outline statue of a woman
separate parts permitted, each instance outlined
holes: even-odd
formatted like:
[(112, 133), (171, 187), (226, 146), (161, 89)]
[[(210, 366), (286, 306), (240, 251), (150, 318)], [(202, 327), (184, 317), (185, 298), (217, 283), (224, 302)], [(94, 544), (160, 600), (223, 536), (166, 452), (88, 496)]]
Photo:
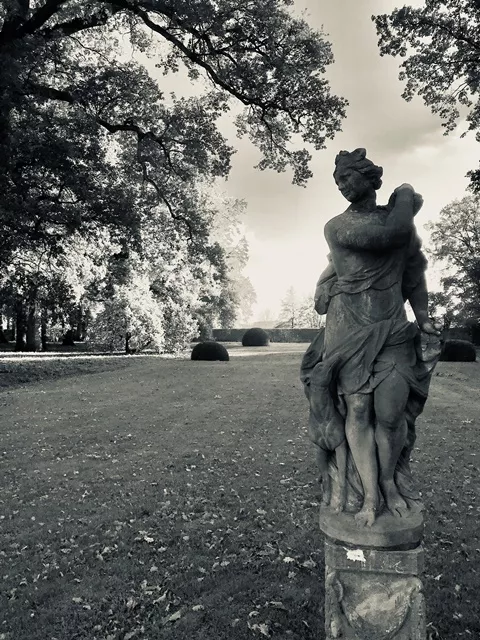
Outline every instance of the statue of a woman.
[[(428, 316), (428, 296), (425, 278), (426, 261), (414, 225), (414, 217), (424, 202), (409, 184), (403, 184), (394, 191), (387, 206), (376, 206), (376, 190), (380, 188), (383, 170), (367, 159), (365, 148), (351, 152), (343, 151), (336, 157), (334, 177), (340, 191), (351, 204), (345, 212), (330, 220), (325, 227), (325, 234), (330, 250), (329, 265), (318, 282), (315, 294), (315, 307), (318, 313), (326, 315), (326, 325), (309, 347), (302, 362), (301, 376), (310, 405), (309, 435), (318, 447), (318, 459), (323, 480), (323, 502), (336, 512), (351, 512), (360, 526), (371, 526), (383, 510), (396, 517), (406, 517), (418, 502), (419, 497), (413, 485), (409, 465), (409, 458), (415, 438), (415, 419), (421, 412), (426, 399), (431, 373), (439, 357), (441, 346), (438, 328), (432, 325)], [(408, 299), (418, 322), (412, 323), (407, 319), (405, 303)]]

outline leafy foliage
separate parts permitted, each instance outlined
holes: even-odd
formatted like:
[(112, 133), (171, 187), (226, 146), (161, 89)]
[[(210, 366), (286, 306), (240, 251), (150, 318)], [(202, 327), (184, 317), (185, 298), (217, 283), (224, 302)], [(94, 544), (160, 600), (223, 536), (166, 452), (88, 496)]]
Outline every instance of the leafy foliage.
[(311, 296), (300, 297), (294, 287), (289, 287), (281, 303), (281, 307), (279, 319), (280, 320), (279, 327), (288, 328), (320, 328), (325, 320), (314, 310), (313, 299)]
[[(33, 241), (53, 244), (55, 236), (94, 223), (117, 225), (134, 232), (140, 209), (161, 204), (191, 237), (202, 232), (203, 222), (198, 212), (196, 180), (227, 176), (233, 151), (217, 127), (218, 120), (228, 113), (234, 100), (245, 108), (235, 119), (239, 135), (248, 135), (263, 154), (258, 166), (282, 171), (291, 166), (295, 183), (303, 185), (310, 175), (308, 150), (293, 148), (296, 135), (319, 150), (339, 129), (346, 102), (331, 94), (323, 73), (333, 60), (330, 45), (303, 21), (290, 15), (291, 0), (269, 0), (265, 3), (201, 0), (189, 4), (175, 0), (160, 3), (153, 0), (13, 0), (2, 4), (0, 23), (0, 151), (7, 160), (0, 171), (2, 251), (5, 260), (13, 247)], [(159, 72), (166, 74), (185, 69), (191, 81), (209, 85), (200, 96), (184, 99), (164, 94), (160, 86), (131, 55), (139, 52), (155, 58)]]
[[(24, 249), (16, 249), (12, 253), (9, 265), (5, 268), (0, 283), (0, 303), (3, 312), (17, 320), (17, 348), (22, 348), (26, 336), (26, 347), (30, 350), (37, 348), (36, 344), (39, 319), (41, 314), (42, 325), (48, 325), (51, 333), (56, 331), (56, 325), (60, 323), (58, 339), (63, 333), (69, 319), (105, 276), (107, 271), (106, 257), (116, 246), (107, 232), (99, 231), (95, 238), (86, 238), (77, 233), (73, 233), (58, 244), (54, 252), (38, 248)], [(24, 326), (19, 326), (19, 321), (27, 312), (27, 307), (31, 307), (32, 313), (28, 319), (24, 317), (23, 322)]]
[(444, 266), (445, 274), (442, 279), (443, 292), (430, 300), (438, 306), (444, 309), (448, 322), (465, 323), (478, 323), (480, 316), (480, 199), (476, 196), (468, 196), (460, 200), (456, 200), (442, 209), (438, 222), (429, 223), (427, 227), (431, 233), (431, 242), (432, 246), (429, 253)]
[[(422, 97), (426, 105), (443, 119), (446, 134), (454, 129), (460, 114), (460, 108), (468, 111), (467, 119), (469, 130), (476, 131), (476, 137), (480, 142), (480, 6), (477, 0), (426, 0), (424, 6), (416, 8), (407, 5), (388, 14), (373, 16), (378, 35), (381, 55), (390, 55), (405, 58), (401, 65), (400, 80), (407, 80), (403, 96), (408, 101), (416, 94)], [(471, 187), (476, 193), (480, 192), (480, 170), (473, 170), (468, 173), (471, 180)]]
[(151, 292), (149, 280), (136, 271), (128, 274), (123, 283), (113, 284), (111, 293), (103, 303), (101, 311), (97, 314), (90, 328), (90, 333), (93, 340), (107, 345), (111, 351), (124, 349), (128, 353), (131, 349), (140, 350), (150, 346), (157, 352), (162, 352), (164, 344), (163, 317), (161, 306), (156, 302)]
[(212, 204), (216, 209), (212, 230), (212, 240), (218, 243), (222, 253), (221, 266), (219, 272), (222, 281), (220, 293), (217, 297), (210, 300), (210, 323), (223, 328), (231, 328), (237, 324), (242, 326), (247, 323), (252, 313), (252, 308), (257, 299), (256, 293), (250, 280), (243, 272), (248, 262), (249, 256), (249, 248), (242, 219), (245, 215), (246, 205), (245, 201), (228, 198), (224, 194), (212, 193)]

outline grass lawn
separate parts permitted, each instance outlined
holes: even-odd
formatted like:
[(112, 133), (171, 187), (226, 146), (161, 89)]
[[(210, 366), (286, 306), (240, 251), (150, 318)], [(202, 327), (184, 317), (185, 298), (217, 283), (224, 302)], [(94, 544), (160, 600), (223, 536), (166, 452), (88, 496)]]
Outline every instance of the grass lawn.
[[(252, 640), (270, 638), (316, 640), (323, 638), (323, 537), (317, 527), (320, 494), (314, 457), (306, 435), (307, 404), (297, 374), (304, 345), (273, 345), (257, 349), (232, 348), (228, 364), (138, 356), (97, 360), (94, 365), (71, 359), (70, 375), (78, 362), (84, 373), (17, 386), (31, 379), (25, 359), (22, 380), (15, 379), (15, 364), (0, 358), (4, 389), (0, 391), (0, 640)], [(423, 489), (427, 511), (425, 592), (428, 618), (442, 639), (480, 638), (479, 439), (480, 364), (439, 363), (433, 380), (428, 406), (418, 422), (418, 446), (412, 463)]]

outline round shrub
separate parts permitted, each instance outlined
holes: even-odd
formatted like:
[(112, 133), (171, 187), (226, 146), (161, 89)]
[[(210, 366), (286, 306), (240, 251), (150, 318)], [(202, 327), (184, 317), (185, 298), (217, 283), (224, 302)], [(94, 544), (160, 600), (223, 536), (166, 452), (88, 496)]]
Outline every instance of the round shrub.
[(270, 342), (269, 336), (266, 331), (261, 328), (251, 328), (246, 331), (242, 338), (242, 346), (269, 346)]
[(445, 340), (440, 359), (441, 361), (460, 362), (472, 362), (476, 360), (476, 350), (474, 345), (470, 341), (457, 339)]
[(221, 344), (215, 341), (205, 341), (197, 344), (193, 349), (191, 355), (191, 360), (218, 361), (216, 360), (225, 361), (229, 361), (229, 355), (227, 349)]

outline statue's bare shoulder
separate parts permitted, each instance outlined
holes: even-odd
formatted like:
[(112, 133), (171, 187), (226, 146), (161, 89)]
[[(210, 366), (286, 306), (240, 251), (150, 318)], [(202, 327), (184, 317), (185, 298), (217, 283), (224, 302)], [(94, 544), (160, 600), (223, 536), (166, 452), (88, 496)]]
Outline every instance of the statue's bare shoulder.
[(328, 221), (325, 225), (324, 230), (325, 238), (329, 241), (334, 241), (336, 237), (338, 230), (344, 228), (350, 224), (350, 220), (351, 216), (346, 212), (340, 214), (335, 216)]

